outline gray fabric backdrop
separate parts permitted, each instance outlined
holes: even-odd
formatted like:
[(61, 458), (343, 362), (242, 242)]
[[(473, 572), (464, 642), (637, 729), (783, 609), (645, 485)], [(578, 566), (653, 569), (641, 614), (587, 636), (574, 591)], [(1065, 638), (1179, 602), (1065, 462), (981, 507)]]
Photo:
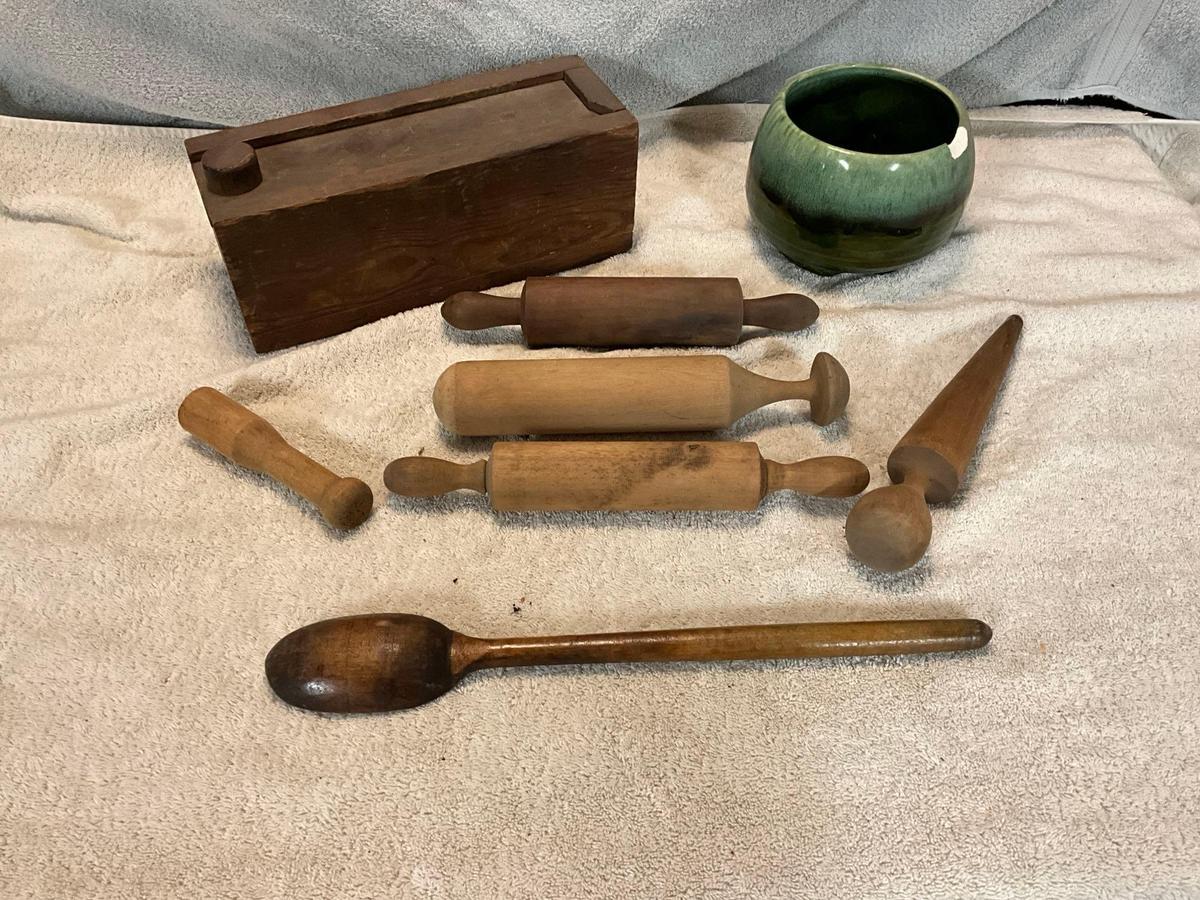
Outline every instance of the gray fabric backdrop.
[(576, 52), (586, 58), (636, 112), (665, 108), (696, 98), (709, 101), (767, 100), (787, 75), (814, 65), (849, 60), (885, 61), (944, 79), (971, 106), (1103, 94), (1179, 117), (1200, 117), (1200, 13), (1196, 0), (759, 0), (632, 0), (628, 2), (517, 0), (459, 3), (448, 0), (331, 0), (321, 3), (290, 0), (261, 5), (230, 0), (157, 0), (153, 5), (117, 0), (0, 0), (0, 112), (41, 117), (136, 123), (239, 123), (309, 109), (547, 55)]

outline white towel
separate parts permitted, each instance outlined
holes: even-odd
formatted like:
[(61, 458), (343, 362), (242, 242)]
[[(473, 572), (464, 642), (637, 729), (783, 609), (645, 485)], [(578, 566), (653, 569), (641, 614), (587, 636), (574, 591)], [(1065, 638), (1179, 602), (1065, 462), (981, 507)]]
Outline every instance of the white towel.
[[(525, 351), (512, 329), (466, 337), (448, 332), (434, 307), (412, 311), (328, 340), (260, 358), (250, 348), (176, 131), (0, 120), (0, 622), (0, 897), (29, 897), (1067, 897), (1188, 896), (1200, 891), (1200, 784), (1196, 434), (1200, 419), (1200, 223), (1137, 141), (1112, 124), (1067, 129), (978, 119), (978, 178), (962, 224), (945, 248), (894, 275), (818, 278), (792, 267), (750, 231), (742, 189), (749, 143), (761, 106), (689, 109), (644, 120), (635, 250), (584, 270), (602, 275), (737, 275), (749, 296), (806, 290), (823, 306), (818, 324), (801, 334), (759, 336), (730, 351), (736, 361), (767, 376), (798, 377), (821, 349), (844, 362), (854, 387), (846, 419), (820, 430), (791, 402), (753, 413), (720, 437), (754, 440), (775, 460), (839, 452), (866, 460), (878, 487), (892, 444), (1000, 320), (1019, 312), (1026, 331), (963, 492), (933, 514), (934, 542), (922, 564), (898, 577), (873, 574), (848, 557), (842, 530), (850, 503), (772, 495), (755, 514), (494, 515), (474, 493), (424, 503), (387, 497), (381, 471), (392, 457), (418, 452), (463, 461), (482, 457), (487, 441), (454, 439), (439, 429), (429, 401), (436, 375), (456, 359), (570, 355), (570, 350)], [(433, 704), (401, 714), (338, 718), (306, 713), (276, 701), (262, 676), (264, 654), (289, 630), (320, 618), (376, 611), (413, 611), (480, 635), (918, 616), (979, 616), (996, 629), (991, 647), (975, 654), (881, 660), (575, 667), (479, 673)], [(375, 515), (358, 531), (336, 535), (295, 495), (200, 448), (174, 421), (179, 400), (201, 383), (228, 391), (333, 470), (364, 478), (378, 494)]]

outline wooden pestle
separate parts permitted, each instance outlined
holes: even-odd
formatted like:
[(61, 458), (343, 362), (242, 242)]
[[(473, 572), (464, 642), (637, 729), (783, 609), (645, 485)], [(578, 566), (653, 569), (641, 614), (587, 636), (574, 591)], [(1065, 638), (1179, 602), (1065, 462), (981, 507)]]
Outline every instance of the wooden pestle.
[(310, 710), (338, 713), (382, 712), (419, 706), (443, 695), (468, 673), (483, 668), (624, 662), (664, 662), (893, 655), (973, 650), (985, 646), (993, 635), (988, 625), (976, 619), (906, 620), (734, 626), (600, 634), (484, 639), (458, 633), (427, 617), (404, 614), (375, 614), (329, 619), (300, 628), (281, 639), (266, 656), (267, 681), (282, 701)]
[(291, 488), (317, 506), (324, 519), (333, 527), (347, 529), (361, 524), (370, 513), (374, 499), (370, 488), (358, 479), (340, 477), (288, 444), (268, 422), (212, 387), (200, 387), (190, 393), (178, 408), (178, 419), (184, 429), (235, 463), (268, 475)]
[(865, 495), (849, 513), (845, 534), (852, 554), (865, 564), (881, 571), (894, 572), (913, 566), (924, 554), (931, 540), (932, 522), (927, 503), (947, 502), (957, 491), (963, 475), (973, 455), (997, 393), (1007, 371), (1023, 324), (1020, 316), (1008, 317), (943, 389), (896, 446), (888, 458), (888, 473), (894, 484), (879, 488)]
[(475, 292), (458, 292), (443, 302), (442, 315), (454, 327), (468, 331), (506, 325), (520, 325), (529, 347), (568, 346), (609, 347), (688, 346), (729, 346), (739, 342), (744, 324), (783, 331), (795, 331), (811, 325), (819, 315), (817, 304), (803, 294), (787, 293), (756, 299), (744, 299), (738, 278), (664, 277), (559, 277), (528, 277), (518, 299)]
[(638, 441), (561, 442), (521, 441), (494, 443), (490, 459), (464, 465), (425, 456), (404, 457), (390, 462), (383, 476), (387, 487), (397, 494), (418, 497), (434, 496), (462, 488), (488, 493), (493, 508), (500, 511), (753, 510), (770, 491), (789, 490), (812, 496), (845, 497), (860, 493), (869, 484), (869, 471), (859, 460), (828, 455), (787, 464), (764, 459), (754, 442)]
[(826, 426), (843, 413), (849, 397), (849, 380), (842, 366), (828, 353), (818, 353), (807, 380), (786, 382), (754, 374), (721, 355), (506, 360), (457, 362), (445, 370), (435, 385), (433, 400), (436, 413), (446, 429), (465, 435), (706, 431), (726, 427), (756, 408), (784, 400), (808, 400), (812, 421)]

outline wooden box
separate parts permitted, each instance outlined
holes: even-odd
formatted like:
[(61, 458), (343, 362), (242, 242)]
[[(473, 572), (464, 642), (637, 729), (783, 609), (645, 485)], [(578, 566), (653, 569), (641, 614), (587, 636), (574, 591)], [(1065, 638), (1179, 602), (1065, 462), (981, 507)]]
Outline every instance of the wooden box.
[(638, 135), (637, 121), (579, 57), (561, 57), (191, 138), (185, 146), (254, 346), (261, 353), (332, 335), (403, 310), (440, 301), (458, 290), (475, 290), (575, 267), (629, 249), (632, 240)]

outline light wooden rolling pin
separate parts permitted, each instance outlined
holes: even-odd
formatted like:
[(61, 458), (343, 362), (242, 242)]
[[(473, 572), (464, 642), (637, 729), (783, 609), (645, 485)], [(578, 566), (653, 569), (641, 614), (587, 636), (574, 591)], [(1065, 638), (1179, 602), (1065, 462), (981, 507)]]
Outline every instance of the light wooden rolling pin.
[(475, 292), (460, 292), (447, 299), (441, 308), (444, 319), (458, 329), (475, 330), (505, 325), (520, 325), (529, 347), (566, 346), (613, 347), (691, 346), (729, 346), (739, 342), (744, 324), (783, 331), (795, 331), (811, 325), (820, 314), (816, 303), (802, 294), (790, 293), (745, 300), (737, 277), (528, 277), (518, 299)]
[(679, 441), (590, 442), (519, 441), (494, 443), (491, 458), (464, 465), (429, 457), (404, 457), (391, 462), (383, 475), (388, 489), (404, 496), (429, 497), (464, 488), (488, 494), (493, 508), (499, 511), (753, 510), (770, 491), (789, 490), (812, 496), (845, 497), (858, 494), (868, 485), (869, 471), (859, 460), (843, 457), (821, 457), (785, 464), (763, 458), (756, 443)]
[(776, 380), (750, 372), (721, 355), (473, 361), (455, 363), (443, 372), (434, 387), (433, 404), (439, 419), (447, 429), (463, 435), (606, 433), (706, 431), (724, 428), (761, 406), (785, 400), (807, 400), (810, 404), (810, 418), (819, 425), (829, 424), (842, 414), (849, 399), (849, 379), (841, 365), (826, 352), (815, 356), (809, 379), (797, 381)]
[(289, 487), (316, 505), (328, 525), (342, 529), (352, 528), (362, 523), (370, 514), (374, 498), (369, 487), (359, 479), (340, 477), (287, 443), (270, 423), (212, 387), (202, 387), (190, 392), (178, 409), (178, 420), (185, 430), (233, 462), (269, 476)]

